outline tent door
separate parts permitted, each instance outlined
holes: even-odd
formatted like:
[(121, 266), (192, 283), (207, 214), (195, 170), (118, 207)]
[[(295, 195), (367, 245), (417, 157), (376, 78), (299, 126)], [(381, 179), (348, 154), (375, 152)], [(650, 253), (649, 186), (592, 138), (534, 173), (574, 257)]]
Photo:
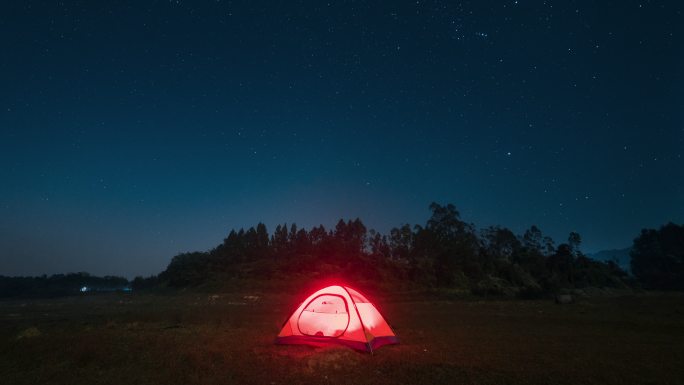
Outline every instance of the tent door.
[(322, 294), (310, 301), (299, 316), (297, 324), (300, 332), (305, 335), (319, 337), (339, 337), (345, 332), (349, 324), (350, 318), (347, 301), (344, 297), (334, 294)]

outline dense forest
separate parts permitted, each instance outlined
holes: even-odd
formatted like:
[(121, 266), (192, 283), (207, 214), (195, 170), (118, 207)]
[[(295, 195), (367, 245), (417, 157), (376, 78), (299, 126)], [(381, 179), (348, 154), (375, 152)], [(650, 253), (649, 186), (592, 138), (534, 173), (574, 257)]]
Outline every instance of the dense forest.
[(635, 238), (630, 252), (631, 276), (611, 260), (602, 262), (588, 257), (581, 251), (581, 236), (574, 232), (569, 233), (567, 239), (559, 243), (547, 236), (536, 226), (532, 226), (520, 235), (504, 227), (494, 226), (478, 230), (473, 224), (464, 222), (455, 206), (434, 203), (430, 205), (431, 215), (425, 225), (403, 225), (383, 234), (367, 228), (360, 219), (339, 221), (332, 230), (321, 225), (310, 229), (298, 228), (296, 224), (278, 225), (270, 235), (263, 223), (246, 230), (231, 231), (223, 242), (210, 250), (185, 253), (174, 256), (165, 270), (158, 275), (145, 278), (137, 277), (131, 282), (121, 277), (97, 277), (84, 273), (60, 274), (36, 277), (0, 277), (0, 297), (44, 297), (76, 294), (86, 287), (88, 292), (158, 288), (219, 287), (229, 282), (240, 284), (259, 282), (299, 282), (315, 279), (338, 278), (349, 282), (403, 289), (428, 288), (443, 288), (480, 295), (516, 296), (523, 298), (543, 297), (564, 291), (591, 287), (608, 288), (622, 288), (635, 287), (658, 290), (684, 290), (684, 225), (669, 223), (658, 229), (645, 229)]
[(631, 253), (631, 271), (643, 287), (647, 289), (668, 290), (684, 290), (684, 225), (677, 225), (673, 223), (668, 223), (657, 230), (653, 229), (644, 229), (634, 241)]
[(612, 261), (601, 262), (590, 259), (581, 252), (581, 236), (572, 231), (562, 243), (557, 243), (534, 225), (518, 236), (506, 227), (490, 227), (479, 230), (472, 224), (464, 222), (454, 205), (432, 203), (429, 208), (432, 214), (425, 225), (403, 225), (383, 234), (368, 229), (360, 219), (339, 221), (332, 230), (321, 225), (308, 230), (292, 225), (278, 225), (271, 235), (263, 223), (246, 230), (231, 231), (221, 244), (208, 251), (184, 253), (174, 257), (166, 270), (156, 276), (145, 279), (138, 277), (132, 282), (135, 288), (163, 285), (174, 287), (186, 287), (230, 279), (283, 279), (339, 277), (352, 281), (406, 288), (419, 287), (460, 289), (474, 294), (537, 297), (573, 288), (596, 287), (624, 288), (631, 284), (629, 276)]

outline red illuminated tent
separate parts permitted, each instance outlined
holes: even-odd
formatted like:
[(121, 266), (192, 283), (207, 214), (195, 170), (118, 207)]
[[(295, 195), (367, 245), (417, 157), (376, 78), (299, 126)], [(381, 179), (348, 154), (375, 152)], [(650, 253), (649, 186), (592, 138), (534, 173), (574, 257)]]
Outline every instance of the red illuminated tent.
[(372, 303), (357, 291), (348, 287), (336, 285), (327, 287), (317, 291), (304, 300), (286, 321), (276, 339), (276, 344), (305, 344), (317, 346), (332, 344), (341, 344), (359, 350), (371, 352), (375, 349), (387, 344), (396, 344), (400, 342), (390, 327)]

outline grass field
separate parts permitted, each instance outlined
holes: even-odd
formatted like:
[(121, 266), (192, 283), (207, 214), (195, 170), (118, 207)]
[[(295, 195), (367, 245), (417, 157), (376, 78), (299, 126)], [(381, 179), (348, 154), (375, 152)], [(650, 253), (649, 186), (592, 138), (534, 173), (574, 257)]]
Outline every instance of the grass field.
[(262, 293), (239, 293), (155, 295), (149, 294), (111, 294), (43, 300), (12, 300), (0, 302), (0, 383), (5, 384), (291, 384), (295, 383), (350, 384), (442, 383), (449, 384), (684, 384), (684, 296), (647, 294), (585, 300), (569, 305), (557, 305), (550, 301), (444, 300), (417, 295), (382, 298), (376, 301), (402, 341), (400, 345), (382, 347), (372, 355), (341, 348), (312, 348), (304, 346), (276, 346), (271, 343), (299, 297)]

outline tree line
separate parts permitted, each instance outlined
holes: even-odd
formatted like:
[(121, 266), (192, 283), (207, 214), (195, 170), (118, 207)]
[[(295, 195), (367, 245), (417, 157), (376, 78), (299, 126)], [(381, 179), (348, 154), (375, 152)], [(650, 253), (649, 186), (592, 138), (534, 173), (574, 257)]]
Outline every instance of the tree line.
[(646, 289), (669, 290), (684, 290), (684, 225), (678, 225), (671, 222), (658, 229), (643, 229), (640, 235), (635, 239), (630, 253), (631, 261), (631, 270), (638, 282)]
[(47, 275), (32, 277), (12, 277), (0, 276), (0, 298), (15, 297), (56, 297), (72, 295), (82, 292), (122, 291), (130, 288), (130, 283), (126, 278), (115, 276), (107, 276), (101, 277), (93, 276), (85, 272), (76, 273)]
[(145, 278), (137, 277), (131, 282), (124, 278), (112, 276), (98, 277), (83, 273), (57, 274), (51, 276), (25, 277), (0, 277), (0, 297), (45, 297), (77, 294), (84, 286), (89, 291), (111, 291), (132, 287), (136, 290), (163, 287), (180, 288), (236, 280), (308, 280), (313, 278), (340, 277), (348, 281), (372, 283), (403, 288), (452, 288), (477, 294), (537, 297), (567, 289), (590, 287), (637, 287), (656, 290), (684, 290), (684, 225), (669, 223), (657, 229), (644, 229), (634, 240), (631, 250), (631, 276), (621, 270), (614, 261), (600, 262), (587, 257), (581, 250), (581, 235), (571, 232), (563, 243), (557, 243), (534, 225), (519, 235), (502, 226), (493, 226), (478, 230), (473, 224), (463, 221), (455, 206), (432, 203), (429, 208), (431, 213), (425, 225), (404, 225), (394, 228), (387, 234), (368, 229), (360, 219), (338, 221), (334, 228), (328, 229), (321, 225), (307, 230), (294, 224), (277, 226), (271, 234), (261, 222), (255, 227), (231, 231), (221, 244), (205, 252), (183, 253), (173, 257), (166, 269), (159, 274)]
[(157, 276), (146, 278), (137, 277), (133, 282), (134, 288), (164, 285), (174, 287), (187, 287), (228, 278), (243, 279), (291, 279), (295, 277), (346, 277), (353, 280), (403, 286), (463, 289), (476, 294), (509, 295), (535, 297), (565, 289), (589, 287), (626, 287), (635, 283), (613, 262), (601, 262), (590, 259), (581, 252), (581, 236), (575, 232), (570, 232), (567, 239), (559, 243), (547, 236), (535, 225), (520, 234), (498, 225), (478, 230), (473, 224), (463, 221), (454, 205), (432, 203), (429, 207), (431, 214), (425, 225), (404, 225), (394, 228), (387, 235), (368, 229), (360, 219), (338, 221), (334, 228), (328, 229), (321, 225), (308, 230), (293, 224), (278, 225), (270, 235), (263, 223), (248, 229), (232, 230), (221, 244), (205, 252), (182, 253), (174, 257), (166, 269)]

